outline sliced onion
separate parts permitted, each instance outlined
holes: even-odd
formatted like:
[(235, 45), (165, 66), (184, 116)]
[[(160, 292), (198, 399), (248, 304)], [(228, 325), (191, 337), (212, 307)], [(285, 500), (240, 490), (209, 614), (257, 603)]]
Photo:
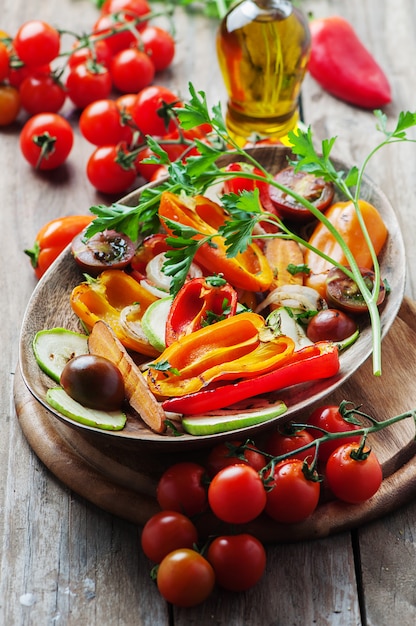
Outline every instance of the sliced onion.
[(144, 342), (150, 345), (150, 343), (143, 330), (141, 322), (137, 317), (140, 312), (140, 304), (136, 303), (123, 308), (120, 313), (120, 324), (126, 335), (132, 339)]
[(270, 292), (268, 296), (260, 303), (256, 309), (257, 314), (258, 313), (271, 304), (284, 307), (299, 309), (306, 311), (313, 310), (317, 310), (322, 309), (323, 301), (320, 295), (315, 289), (302, 285), (294, 285), (288, 284), (277, 288)]
[[(165, 253), (160, 253), (151, 259), (146, 266), (146, 274), (147, 278), (142, 281), (144, 287), (159, 297), (164, 297), (169, 293), (172, 281), (172, 277), (165, 274), (162, 270), (163, 264), (165, 263), (166, 259)], [(192, 263), (188, 274), (188, 278), (201, 277), (203, 274), (201, 269), (197, 264)], [(153, 291), (154, 288), (157, 291)]]
[(169, 290), (168, 292), (160, 289), (156, 287), (146, 279), (143, 279), (139, 281), (141, 286), (152, 294), (159, 298), (164, 298), (168, 296), (169, 294)]

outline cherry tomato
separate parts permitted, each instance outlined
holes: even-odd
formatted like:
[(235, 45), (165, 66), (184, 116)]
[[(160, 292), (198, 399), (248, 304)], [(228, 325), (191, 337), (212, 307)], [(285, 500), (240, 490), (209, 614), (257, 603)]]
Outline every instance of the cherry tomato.
[(128, 94), (123, 94), (118, 97), (115, 101), (119, 109), (125, 114), (132, 117), (132, 112), (136, 101), (137, 95), (136, 93), (130, 93)]
[(220, 443), (211, 450), (208, 456), (205, 464), (207, 468), (208, 474), (212, 477), (225, 467), (232, 465), (244, 463), (253, 467), (256, 471), (260, 471), (266, 464), (265, 456), (258, 450), (254, 444), (248, 443), (250, 449), (238, 449), (244, 443), (240, 441), (233, 441), (228, 443)]
[(64, 162), (72, 149), (74, 136), (70, 124), (60, 115), (53, 113), (42, 113), (32, 117), (27, 121), (22, 130), (20, 136), (20, 147), (23, 155), (30, 164), (34, 167), (41, 170), (50, 170), (56, 168)]
[(36, 275), (39, 280), (52, 263), (80, 232), (94, 219), (94, 215), (74, 215), (54, 219), (46, 223), (39, 231), (36, 236), (33, 248), (24, 251), (29, 256)]
[(0, 82), (4, 81), (8, 77), (9, 71), (9, 52), (7, 46), (0, 41)]
[(7, 126), (15, 121), (20, 111), (20, 95), (18, 89), (10, 85), (0, 85), (0, 126)]
[(89, 43), (93, 45), (80, 47), (80, 43), (78, 41), (74, 46), (74, 48), (68, 59), (68, 65), (70, 69), (74, 68), (77, 65), (88, 61), (92, 61), (104, 66), (109, 67), (112, 57), (112, 52), (104, 39), (98, 39)]
[(82, 135), (91, 143), (97, 146), (117, 144), (121, 141), (128, 143), (132, 140), (132, 129), (122, 121), (122, 115), (119, 107), (115, 101), (108, 99), (102, 99), (91, 103), (81, 113), (79, 120), (79, 125)]
[[(320, 211), (324, 211), (331, 205), (334, 195), (334, 188), (333, 184), (306, 172), (295, 172), (294, 166), (289, 166), (276, 174), (274, 180), (285, 187), (290, 189), (308, 200)], [(305, 207), (291, 196), (283, 191), (270, 184), (269, 191), (270, 199), (276, 207), (279, 214), (284, 218), (296, 221), (309, 221), (314, 217), (310, 210)]]
[(294, 452), (299, 449), (310, 444), (314, 441), (314, 437), (307, 430), (303, 429), (292, 432), (286, 432), (274, 431), (268, 438), (265, 447), (265, 451), (275, 457), (284, 456), (290, 454), (290, 458), (294, 458), (311, 462), (314, 456), (315, 450), (313, 446), (311, 446), (305, 450), (300, 452)]
[(213, 568), (207, 560), (200, 554), (194, 550), (186, 549), (180, 549), (172, 552), (163, 559), (159, 566), (157, 574), (157, 585), (160, 592), (164, 599), (174, 605), (181, 607), (189, 607), (197, 605), (205, 601), (213, 591), (215, 583), (215, 576)]
[(113, 14), (123, 12), (130, 16), (142, 17), (146, 15), (151, 12), (151, 9), (147, 1), (148, 0), (106, 0), (103, 5), (101, 9), (101, 14)]
[(64, 89), (56, 79), (51, 74), (47, 73), (38, 72), (30, 75), (24, 79), (19, 88), (21, 101), (21, 104), (26, 111), (32, 115), (40, 113), (49, 112), (57, 113), (61, 109), (65, 102), (66, 98), (66, 93)]
[(381, 466), (375, 454), (366, 446), (363, 451), (365, 457), (357, 461), (354, 455), (360, 447), (358, 443), (348, 443), (340, 446), (331, 454), (328, 460), (325, 471), (327, 481), (330, 488), (334, 495), (339, 499), (346, 502), (356, 504), (364, 502), (370, 498), (378, 491), (383, 479)]
[(211, 564), (214, 570), (217, 584), (223, 588), (228, 590), (237, 592), (244, 591), (254, 586), (262, 578), (266, 565), (266, 552), (261, 542), (253, 536), (245, 533), (236, 535), (222, 536), (215, 538), (210, 545), (206, 555), (207, 559)]
[(138, 93), (132, 114), (135, 122), (143, 135), (163, 136), (176, 129), (176, 123), (172, 116), (171, 108), (174, 106), (180, 106), (179, 98), (171, 91), (164, 87), (153, 85), (143, 89)]
[(22, 24), (18, 30), (13, 40), (13, 47), (21, 61), (26, 65), (30, 67), (35, 67), (50, 63), (58, 56), (60, 48), (60, 35), (58, 31), (47, 23), (40, 20), (32, 20)]
[[(122, 28), (124, 23), (128, 19), (127, 15), (125, 21), (115, 21), (113, 14), (102, 14), (95, 23), (92, 30), (93, 34), (100, 37), (105, 36), (105, 40), (107, 45), (111, 51), (112, 55), (114, 55), (121, 50), (129, 48), (132, 45), (137, 41), (133, 32)], [(118, 32), (112, 32), (115, 28)], [(134, 19), (132, 15), (130, 19)]]
[(134, 165), (130, 163), (125, 145), (121, 144), (117, 145), (100, 146), (96, 148), (89, 158), (87, 165), (87, 176), (91, 184), (98, 190), (104, 193), (114, 194), (126, 191), (134, 182), (136, 178), (136, 171)]
[(131, 47), (120, 51), (114, 56), (110, 66), (110, 73), (114, 86), (121, 92), (125, 93), (137, 91), (138, 92), (152, 83), (155, 75), (155, 67), (151, 59), (146, 53), (134, 47)]
[(104, 65), (99, 65), (88, 61), (84, 63), (80, 63), (71, 69), (66, 80), (66, 86), (69, 97), (76, 107), (83, 109), (89, 104), (100, 99), (105, 99), (109, 97), (112, 87), (112, 83), (110, 74), (108, 70)]
[(76, 262), (82, 270), (94, 276), (106, 269), (124, 269), (129, 264), (133, 257), (135, 252), (135, 246), (128, 236), (112, 230), (105, 230), (94, 235), (86, 241), (82, 232), (75, 236), (72, 242), (71, 251)]
[(175, 53), (175, 41), (171, 34), (164, 29), (157, 26), (148, 26), (141, 31), (141, 41), (145, 51), (151, 59), (157, 72), (162, 71), (168, 67), (172, 63)]
[(320, 495), (320, 483), (305, 476), (303, 469), (304, 462), (299, 459), (289, 459), (278, 463), (275, 467), (271, 480), (268, 484), (267, 501), (265, 508), (265, 512), (274, 520), (282, 523), (298, 523), (308, 518), (315, 510), (318, 504)]
[(260, 176), (264, 176), (260, 170), (248, 164), (242, 163), (231, 163), (225, 167), (225, 172), (234, 172), (236, 177), (227, 178), (224, 183), (224, 194), (232, 193), (239, 194), (243, 191), (252, 191), (256, 188), (262, 189), (267, 189), (268, 186), (266, 182), (262, 183), (262, 182), (246, 178), (242, 176), (238, 176), (239, 173), (244, 172), (253, 173)]
[[(325, 405), (317, 408), (313, 411), (308, 420), (308, 425), (318, 427), (323, 430), (332, 433), (336, 433), (356, 430), (361, 427), (357, 424), (351, 423), (345, 420), (340, 411), (338, 405)], [(321, 462), (326, 463), (329, 457), (336, 448), (345, 443), (359, 443), (361, 439), (361, 435), (348, 435), (344, 438), (325, 442), (319, 445), (319, 458)], [(308, 431), (316, 438), (322, 437), (323, 432), (312, 428)]]
[(19, 89), (24, 80), (29, 76), (35, 73), (50, 74), (51, 70), (50, 64), (45, 64), (41, 66), (31, 67), (23, 65), (18, 67), (10, 67), (9, 70), (8, 80), (9, 84)]
[(207, 507), (207, 503), (206, 472), (204, 467), (194, 462), (181, 462), (173, 465), (163, 473), (158, 483), (157, 490), (157, 499), (161, 508), (165, 510), (172, 510), (181, 512), (186, 515), (191, 517), (204, 511)]
[[(333, 268), (328, 274), (326, 282), (326, 298), (329, 304), (348, 313), (357, 314), (363, 313), (368, 310), (367, 305), (355, 281), (350, 278), (339, 268)], [(361, 273), (369, 290), (372, 291), (374, 286), (375, 276), (372, 270), (365, 268), (360, 268)], [(384, 283), (380, 279), (380, 287), (377, 305), (380, 306), (384, 301), (386, 292)]]
[(258, 472), (251, 466), (242, 464), (236, 464), (220, 470), (214, 477), (208, 488), (208, 500), (213, 513), (221, 520), (231, 523), (246, 523), (258, 517), (265, 507), (266, 501), (266, 492), (261, 478)]
[(324, 309), (320, 311), (309, 320), (306, 332), (309, 339), (314, 342), (323, 341), (330, 341), (339, 342), (349, 337), (355, 333), (357, 329), (357, 325), (355, 321), (349, 317), (346, 313), (337, 309)]
[(152, 516), (147, 522), (143, 528), (141, 536), (141, 543), (144, 554), (150, 559), (156, 563), (160, 563), (169, 553), (177, 549), (184, 548), (192, 549), (194, 545), (198, 542), (198, 533), (196, 527), (188, 517), (177, 511), (162, 511)]
[(120, 371), (113, 362), (101, 356), (86, 354), (74, 357), (67, 362), (60, 376), (60, 384), (69, 396), (84, 406), (97, 410), (112, 411), (119, 410), (125, 398), (124, 380)]

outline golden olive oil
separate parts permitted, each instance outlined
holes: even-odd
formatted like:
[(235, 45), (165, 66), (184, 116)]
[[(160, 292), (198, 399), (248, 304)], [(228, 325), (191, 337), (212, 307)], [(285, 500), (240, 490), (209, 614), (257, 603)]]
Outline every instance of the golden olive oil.
[(296, 126), (298, 119), (298, 97), (309, 59), (311, 40), (307, 19), (292, 3), (285, 0), (243, 0), (228, 12), (221, 22), (217, 38), (217, 51), (219, 63), (228, 94), (228, 103), (226, 119), (229, 132), (237, 138), (246, 139), (254, 134), (269, 137), (281, 137)]

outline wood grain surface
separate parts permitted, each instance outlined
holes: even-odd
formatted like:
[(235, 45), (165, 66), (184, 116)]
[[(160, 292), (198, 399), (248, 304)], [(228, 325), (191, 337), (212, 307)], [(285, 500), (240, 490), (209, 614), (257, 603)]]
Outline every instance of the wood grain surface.
[[(68, 626), (188, 626), (192, 624), (225, 626), (290, 625), (368, 626), (413, 625), (416, 621), (415, 563), (416, 559), (416, 505), (413, 499), (397, 510), (367, 524), (324, 539), (268, 546), (267, 572), (260, 584), (247, 593), (235, 595), (216, 591), (206, 604), (191, 610), (170, 609), (161, 598), (149, 576), (150, 564), (141, 552), (138, 526), (102, 509), (76, 493), (50, 471), (29, 446), (15, 413), (14, 383), (18, 360), (20, 325), (36, 282), (22, 249), (30, 247), (37, 232), (46, 221), (59, 216), (87, 211), (92, 204), (109, 201), (91, 188), (85, 176), (85, 165), (92, 148), (77, 133), (74, 151), (66, 166), (52, 174), (37, 174), (22, 160), (17, 143), (22, 119), (17, 124), (0, 130), (0, 185), (1, 195), (0, 228), (3, 259), (0, 338), (2, 352), (0, 385), (1, 419), (0, 454), (0, 624), (15, 626), (63, 625)], [(348, 18), (389, 76), (393, 92), (393, 103), (384, 109), (392, 125), (401, 110), (415, 110), (416, 7), (413, 0), (301, 0), (303, 8), (318, 17), (338, 14)], [(334, 155), (347, 162), (360, 162), (379, 139), (372, 113), (351, 107), (323, 92), (309, 75), (303, 86), (303, 114), (318, 140), (337, 135)], [(178, 51), (173, 66), (159, 80), (186, 95), (189, 80), (206, 92), (210, 104), (226, 99), (215, 56), (215, 22), (179, 12), (176, 20)], [(415, 145), (394, 145), (379, 153), (369, 166), (368, 174), (389, 197), (402, 230), (407, 258), (406, 295), (416, 299), (416, 214), (414, 210), (416, 171)], [(62, 0), (58, 2), (14, 0), (3, 4), (0, 28), (13, 34), (26, 19), (40, 18), (82, 33), (95, 21), (98, 12), (90, 0)], [(397, 361), (390, 365), (393, 374), (407, 381), (407, 387), (388, 391), (379, 383), (387, 412), (395, 415), (397, 402), (414, 408), (414, 382), (406, 366), (415, 344), (397, 343)], [(374, 403), (376, 398), (367, 396), (367, 381), (351, 391), (356, 402)], [(77, 115), (68, 108), (65, 113), (76, 125)], [(110, 497), (117, 500), (116, 489)]]

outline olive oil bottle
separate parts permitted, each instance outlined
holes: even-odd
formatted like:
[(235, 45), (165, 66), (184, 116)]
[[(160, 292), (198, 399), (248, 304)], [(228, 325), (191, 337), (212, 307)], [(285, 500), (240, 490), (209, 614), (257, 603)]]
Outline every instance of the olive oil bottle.
[(278, 138), (285, 135), (296, 126), (299, 118), (298, 109), (298, 98), (310, 54), (311, 38), (306, 16), (288, 0), (243, 0), (227, 12), (220, 25), (217, 37), (217, 51), (219, 63), (228, 95), (226, 121), (229, 132), (240, 143), (253, 136)]

